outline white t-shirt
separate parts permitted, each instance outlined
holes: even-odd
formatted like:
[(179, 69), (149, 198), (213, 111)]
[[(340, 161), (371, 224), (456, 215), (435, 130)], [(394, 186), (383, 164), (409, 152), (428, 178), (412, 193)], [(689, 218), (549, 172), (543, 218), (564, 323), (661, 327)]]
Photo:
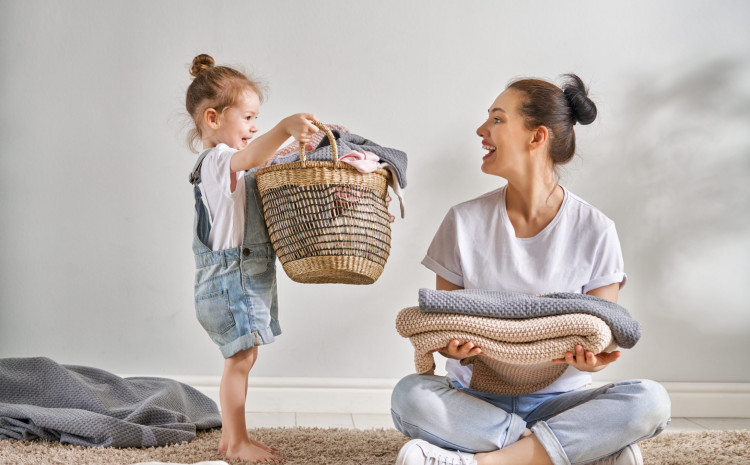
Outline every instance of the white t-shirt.
[[(506, 209), (506, 186), (452, 207), (441, 224), (423, 260), (422, 264), (453, 284), (468, 289), (480, 289), (518, 292), (533, 295), (555, 292), (585, 293), (593, 289), (615, 283), (625, 284), (626, 278), (620, 245), (614, 222), (598, 210), (564, 188), (564, 198), (561, 208), (550, 224), (534, 237), (518, 238), (508, 217)], [(591, 382), (591, 374), (569, 367), (563, 375), (538, 393), (565, 392), (585, 386)], [(449, 359), (446, 364), (447, 375), (468, 388), (472, 373), (472, 366), (461, 366), (457, 360)]]
[(203, 161), (201, 168), (201, 177), (212, 220), (212, 225), (209, 235), (207, 246), (215, 251), (237, 247), (242, 244), (244, 232), (245, 212), (245, 192), (244, 171), (231, 173), (230, 161), (236, 150), (222, 143), (211, 149)]

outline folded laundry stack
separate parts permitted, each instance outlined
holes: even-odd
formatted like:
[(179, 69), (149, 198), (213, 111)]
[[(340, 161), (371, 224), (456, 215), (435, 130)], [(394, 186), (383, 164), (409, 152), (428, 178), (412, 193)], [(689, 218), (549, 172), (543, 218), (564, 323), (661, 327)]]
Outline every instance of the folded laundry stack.
[(612, 350), (616, 347), (630, 348), (640, 339), (640, 326), (623, 307), (603, 299), (575, 293), (562, 293), (533, 296), (517, 293), (474, 290), (442, 291), (421, 289), (419, 301), (420, 306), (407, 308), (399, 313), (395, 324), (399, 334), (410, 339), (415, 349), (415, 365), (418, 373), (432, 373), (435, 365), (432, 352), (446, 346), (453, 339), (472, 342), (482, 349), (482, 355), (465, 359), (461, 363), (474, 365), (470, 388), (480, 391), (503, 395), (517, 395), (536, 391), (549, 385), (562, 375), (568, 365), (552, 363), (553, 358), (561, 358), (579, 344), (595, 353)]

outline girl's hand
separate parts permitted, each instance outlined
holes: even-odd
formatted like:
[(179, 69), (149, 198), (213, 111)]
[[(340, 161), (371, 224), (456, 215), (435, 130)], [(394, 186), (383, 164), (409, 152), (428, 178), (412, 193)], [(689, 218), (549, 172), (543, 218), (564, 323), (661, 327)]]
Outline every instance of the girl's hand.
[(309, 121), (315, 120), (315, 116), (311, 114), (299, 113), (285, 118), (275, 125), (271, 130), (255, 139), (245, 147), (233, 154), (230, 164), (231, 172), (245, 171), (261, 165), (272, 157), (278, 148), (291, 136), (301, 142), (307, 143), (311, 141), (312, 137), (319, 129)]
[(281, 123), (288, 135), (301, 142), (306, 143), (310, 142), (313, 134), (319, 131), (319, 128), (309, 121), (317, 120), (314, 115), (305, 113), (298, 113), (285, 118)]
[(602, 370), (609, 364), (617, 360), (621, 356), (620, 351), (615, 351), (610, 353), (604, 352), (594, 355), (592, 351), (584, 351), (582, 345), (576, 345), (575, 354), (571, 352), (567, 352), (564, 358), (556, 359), (553, 360), (554, 363), (566, 363), (582, 371), (591, 372), (596, 372)]
[(472, 342), (468, 342), (461, 344), (459, 340), (454, 339), (444, 348), (436, 351), (447, 358), (459, 360), (473, 356), (480, 355), (482, 352), (480, 348), (475, 346)]

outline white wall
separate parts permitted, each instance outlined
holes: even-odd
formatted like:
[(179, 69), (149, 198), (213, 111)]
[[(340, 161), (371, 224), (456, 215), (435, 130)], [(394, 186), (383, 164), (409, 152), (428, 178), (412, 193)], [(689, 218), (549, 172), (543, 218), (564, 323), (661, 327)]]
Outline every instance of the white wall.
[(482, 151), (474, 131), (486, 115), (486, 109), (511, 78), (522, 76), (554, 77), (575, 71), (589, 83), (601, 115), (593, 125), (578, 129), (579, 157), (564, 170), (562, 182), (617, 221), (630, 280), (620, 300), (645, 327), (642, 341), (602, 375), (607, 378), (646, 377), (662, 381), (750, 382), (750, 363), (745, 351), (750, 325), (746, 288), (750, 277), (750, 130), (750, 4), (743, 1), (398, 1), (354, 2), (345, 0), (204, 2), (200, 1), (1, 1), (0, 9), (0, 357), (49, 356), (62, 363), (89, 365), (120, 373), (214, 376), (221, 373), (222, 357), (195, 320), (192, 299), (193, 261), (191, 252), (192, 194), (186, 179), (195, 158), (184, 144), (184, 93), (190, 81), (187, 67), (195, 54), (209, 52), (220, 63), (242, 66), (266, 79), (272, 90), (259, 122), (263, 131), (287, 114), (310, 110), (324, 121), (338, 123), (381, 144), (405, 150), (410, 160), (407, 217), (393, 224), (393, 251), (382, 278), (373, 286), (299, 285), (279, 273), (283, 336), (262, 351), (254, 376), (270, 377), (397, 378), (413, 370), (411, 345), (395, 333), (394, 317), (401, 308), (415, 304), (418, 289), (434, 284), (434, 275), (419, 264), (435, 230), (449, 206), (495, 188), (503, 182), (480, 172)]

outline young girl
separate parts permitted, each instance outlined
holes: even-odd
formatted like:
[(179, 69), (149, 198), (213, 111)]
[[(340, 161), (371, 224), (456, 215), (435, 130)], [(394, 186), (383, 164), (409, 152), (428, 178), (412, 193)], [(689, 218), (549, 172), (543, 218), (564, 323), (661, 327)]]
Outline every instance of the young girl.
[[(556, 292), (579, 292), (616, 302), (626, 278), (620, 245), (613, 220), (558, 184), (555, 175), (558, 166), (569, 161), (575, 153), (574, 123), (590, 124), (598, 112), (579, 76), (569, 75), (562, 89), (543, 80), (525, 79), (512, 82), (489, 107), (487, 119), (476, 131), (486, 152), (482, 158), (482, 172), (507, 179), (507, 184), (489, 193), (452, 207), (438, 230), (422, 263), (436, 273), (437, 290), (478, 289), (519, 292), (534, 295)], [(500, 465), (643, 464), (637, 441), (659, 434), (669, 423), (670, 400), (663, 386), (649, 380), (620, 381), (595, 389), (588, 389), (592, 372), (600, 371), (620, 357), (619, 351), (595, 354), (578, 346), (555, 362), (568, 365), (565, 372), (554, 383), (539, 391), (517, 396), (498, 395), (471, 390), (472, 367), (461, 365), (460, 360), (483, 352), (472, 340), (454, 340), (439, 352), (449, 359), (446, 368), (448, 376), (411, 375), (401, 380), (392, 391), (392, 414), (397, 429), (414, 439), (402, 447), (396, 465), (462, 464), (467, 465)]]
[(296, 114), (283, 119), (267, 133), (250, 142), (258, 129), (256, 123), (263, 96), (259, 85), (237, 70), (223, 66), (214, 66), (214, 59), (202, 53), (194, 58), (191, 73), (194, 79), (187, 91), (186, 108), (195, 123), (190, 140), (192, 148), (199, 140), (204, 148), (190, 177), (196, 198), (193, 247), (196, 264), (195, 300), (197, 318), (214, 342), (220, 347), (225, 363), (220, 388), (220, 398), (223, 427), (219, 450), (228, 457), (254, 462), (279, 461), (277, 450), (266, 446), (250, 438), (246, 430), (245, 413), (248, 375), (258, 356), (258, 345), (271, 343), (281, 331), (277, 319), (275, 259), (262, 214), (253, 170), (269, 158), (290, 136), (307, 143), (318, 129), (308, 121), (315, 118), (309, 114)]

